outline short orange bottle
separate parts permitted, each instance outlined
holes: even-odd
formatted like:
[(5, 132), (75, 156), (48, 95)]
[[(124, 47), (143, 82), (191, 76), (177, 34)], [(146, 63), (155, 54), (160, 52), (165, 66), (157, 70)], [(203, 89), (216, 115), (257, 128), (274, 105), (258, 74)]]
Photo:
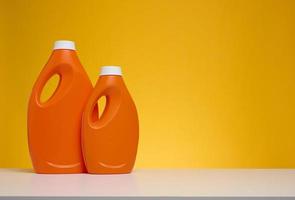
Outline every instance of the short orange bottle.
[[(116, 66), (106, 66), (101, 68), (100, 76), (92, 93), (85, 107), (82, 123), (82, 148), (87, 171), (94, 174), (107, 174), (130, 173), (132, 170), (135, 162), (137, 150), (139, 133), (138, 117), (135, 105), (124, 83), (121, 73), (121, 68)], [(106, 97), (106, 105), (101, 117), (96, 117), (96, 106), (99, 99), (104, 96)]]
[[(85, 172), (85, 166), (83, 160), (81, 148), (81, 118), (85, 104), (93, 88), (91, 83), (76, 54), (74, 42), (68, 41), (56, 41), (53, 52), (48, 62), (41, 72), (33, 88), (29, 102), (28, 111), (28, 140), (30, 153), (34, 169), (36, 173), (78, 173)], [(52, 96), (45, 102), (40, 102), (40, 94), (47, 81), (55, 74), (59, 75), (60, 79), (58, 86)]]

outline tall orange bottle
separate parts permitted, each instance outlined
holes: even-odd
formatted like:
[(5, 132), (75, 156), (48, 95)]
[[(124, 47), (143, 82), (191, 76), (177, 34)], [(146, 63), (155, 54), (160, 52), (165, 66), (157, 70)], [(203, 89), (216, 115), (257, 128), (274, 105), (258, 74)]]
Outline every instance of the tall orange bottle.
[[(82, 122), (82, 148), (87, 171), (94, 174), (107, 174), (130, 173), (132, 170), (135, 162), (137, 150), (139, 133), (138, 117), (135, 105), (124, 83), (121, 73), (121, 68), (116, 66), (106, 66), (101, 68), (100, 76), (92, 93), (85, 107)], [(99, 99), (104, 96), (106, 97), (106, 105), (101, 117), (95, 117), (96, 108), (95, 107)]]
[[(80, 173), (85, 171), (85, 166), (83, 160), (81, 148), (81, 118), (85, 104), (93, 88), (90, 81), (77, 56), (74, 42), (70, 41), (56, 41), (54, 47), (51, 57), (41, 72), (36, 82), (33, 87), (28, 108), (28, 140), (30, 153), (33, 166), (36, 173)], [(45, 102), (40, 102), (40, 94), (47, 81), (55, 74), (59, 75), (60, 79), (58, 86), (52, 96)]]

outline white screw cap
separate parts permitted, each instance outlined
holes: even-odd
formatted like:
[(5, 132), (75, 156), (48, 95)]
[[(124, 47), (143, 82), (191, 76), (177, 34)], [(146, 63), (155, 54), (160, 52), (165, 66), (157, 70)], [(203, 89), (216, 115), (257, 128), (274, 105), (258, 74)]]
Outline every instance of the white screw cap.
[(116, 75), (121, 76), (122, 74), (121, 67), (119, 66), (102, 66), (100, 70), (100, 76), (107, 75)]
[(55, 41), (54, 46), (53, 50), (54, 48), (54, 50), (57, 49), (65, 49), (76, 50), (75, 47), (75, 43), (73, 41), (65, 40), (57, 40), (59, 41)]

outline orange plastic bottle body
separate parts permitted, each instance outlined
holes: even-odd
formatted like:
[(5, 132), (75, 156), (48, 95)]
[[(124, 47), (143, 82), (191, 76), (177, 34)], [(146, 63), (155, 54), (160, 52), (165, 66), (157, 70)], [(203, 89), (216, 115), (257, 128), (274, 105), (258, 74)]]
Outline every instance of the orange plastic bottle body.
[[(82, 146), (84, 158), (87, 170), (89, 173), (100, 174), (107, 174), (130, 173), (132, 170), (135, 162), (137, 150), (139, 133), (138, 117), (135, 105), (125, 85), (121, 76), (113, 75), (106, 76), (100, 76), (92, 94), (89, 99), (83, 114), (82, 127)], [(97, 121), (92, 114), (98, 99), (102, 96), (106, 96), (106, 107), (101, 117)]]
[[(36, 173), (78, 173), (85, 172), (85, 167), (82, 155), (81, 146), (81, 118), (85, 104), (93, 88), (90, 81), (79, 60), (74, 50), (64, 49), (58, 49), (53, 51), (52, 55), (40, 74), (33, 88), (29, 103), (28, 112), (28, 138), (30, 153), (34, 169)], [(54, 74), (58, 74), (60, 77), (59, 85), (53, 95), (44, 103), (40, 102), (40, 94), (45, 84)]]

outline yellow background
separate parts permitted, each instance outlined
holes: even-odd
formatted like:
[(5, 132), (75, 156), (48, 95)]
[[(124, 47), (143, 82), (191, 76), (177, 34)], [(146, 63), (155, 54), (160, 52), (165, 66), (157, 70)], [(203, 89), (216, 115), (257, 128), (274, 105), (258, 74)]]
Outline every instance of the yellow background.
[(290, 168), (295, 166), (295, 0), (277, 0), (146, 0), (142, 1), (120, 0), (82, 0), (77, 1), (55, 0), (5, 0), (0, 0), (0, 92), (0, 167), (31, 167), (27, 145), (26, 114), (28, 99), (33, 83), (50, 55), (53, 42), (59, 39), (68, 39), (76, 42), (80, 59), (94, 84), (98, 76), (100, 65), (122, 65), (125, 79), (138, 108), (140, 120), (140, 142), (136, 167), (141, 168), (206, 168), (225, 167), (266, 168), (277, 167)]

